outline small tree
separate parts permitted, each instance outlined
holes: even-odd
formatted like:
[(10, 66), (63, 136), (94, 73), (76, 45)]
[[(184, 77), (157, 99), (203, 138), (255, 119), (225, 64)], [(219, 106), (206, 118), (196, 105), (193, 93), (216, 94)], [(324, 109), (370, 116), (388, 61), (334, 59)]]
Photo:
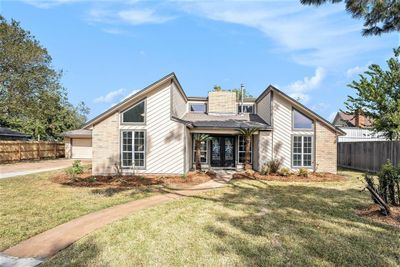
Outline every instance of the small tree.
[(194, 134), (195, 150), (195, 159), (196, 169), (197, 171), (201, 171), (201, 144), (204, 142), (206, 142), (212, 138), (207, 134)]
[(259, 130), (258, 128), (240, 128), (238, 130), (241, 136), (243, 136), (245, 140), (245, 159), (244, 166), (245, 170), (251, 169), (250, 161), (251, 159), (250, 150), (251, 142), (251, 138), (253, 134)]
[(400, 61), (399, 57), (400, 53), (400, 47), (394, 50), (394, 56), (387, 61), (388, 69), (384, 70), (378, 65), (374, 64), (370, 65), (365, 73), (360, 75), (360, 81), (354, 81), (347, 86), (356, 90), (356, 97), (349, 96), (345, 104), (346, 108), (352, 113), (355, 114), (360, 111), (365, 115), (373, 119), (373, 124), (372, 126), (374, 131), (383, 133), (389, 140), (400, 140)]

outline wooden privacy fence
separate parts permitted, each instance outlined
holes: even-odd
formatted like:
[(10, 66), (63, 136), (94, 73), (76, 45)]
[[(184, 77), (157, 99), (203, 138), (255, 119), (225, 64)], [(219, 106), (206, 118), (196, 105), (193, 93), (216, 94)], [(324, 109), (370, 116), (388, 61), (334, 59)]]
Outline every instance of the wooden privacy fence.
[(387, 160), (391, 161), (394, 166), (400, 164), (400, 141), (366, 141), (364, 142), (346, 142), (338, 143), (338, 166), (343, 167), (359, 170), (375, 172), (379, 171), (381, 167)]
[(25, 160), (29, 160), (51, 158), (60, 158), (65, 157), (65, 147), (64, 143), (60, 142), (34, 141), (0, 141), (0, 162), (5, 162)]

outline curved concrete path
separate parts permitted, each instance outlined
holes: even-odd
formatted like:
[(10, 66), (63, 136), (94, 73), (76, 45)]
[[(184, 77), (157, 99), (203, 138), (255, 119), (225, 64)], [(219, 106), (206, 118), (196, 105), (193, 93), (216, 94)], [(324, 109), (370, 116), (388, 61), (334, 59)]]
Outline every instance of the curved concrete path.
[(3, 251), (4, 254), (15, 257), (22, 258), (36, 258), (41, 259), (51, 257), (61, 250), (75, 242), (84, 236), (110, 223), (120, 219), (140, 210), (151, 207), (182, 197), (196, 195), (208, 190), (225, 186), (232, 176), (231, 174), (224, 172), (217, 172), (217, 180), (211, 180), (207, 182), (188, 189), (174, 191), (166, 191), (169, 193), (154, 196), (134, 201), (124, 204), (108, 208), (92, 213), (86, 215), (63, 224), (32, 237), (18, 244)]

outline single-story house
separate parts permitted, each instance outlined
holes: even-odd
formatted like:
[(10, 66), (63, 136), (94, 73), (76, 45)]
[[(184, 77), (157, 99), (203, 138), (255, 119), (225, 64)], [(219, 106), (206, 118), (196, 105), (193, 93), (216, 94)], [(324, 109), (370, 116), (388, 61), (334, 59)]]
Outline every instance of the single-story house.
[(0, 140), (4, 140), (2, 141), (8, 140), (6, 141), (19, 140), (26, 141), (31, 139), (31, 135), (25, 134), (8, 128), (2, 127), (0, 127)]
[[(201, 153), (201, 163), (204, 168), (228, 168), (239, 169), (243, 167), (245, 150), (243, 137), (239, 135), (237, 128), (258, 128), (251, 141), (251, 163), (254, 170), (260, 170), (264, 164), (273, 159), (281, 159), (283, 166), (291, 169), (306, 168), (317, 171), (335, 173), (337, 169), (337, 137), (345, 133), (320, 116), (273, 86), (268, 86), (264, 92), (256, 98), (250, 98), (238, 101), (235, 93), (228, 91), (213, 91), (208, 93), (208, 97), (188, 97), (182, 88), (175, 74), (171, 73), (124, 100), (86, 123), (80, 131), (91, 133), (92, 155), (92, 170), (94, 175), (105, 175), (121, 171), (126, 174), (134, 172), (152, 174), (180, 174), (185, 173), (194, 168), (194, 147), (193, 136), (196, 132), (210, 135), (212, 139), (202, 144)], [(74, 150), (74, 137), (67, 134), (72, 150)]]

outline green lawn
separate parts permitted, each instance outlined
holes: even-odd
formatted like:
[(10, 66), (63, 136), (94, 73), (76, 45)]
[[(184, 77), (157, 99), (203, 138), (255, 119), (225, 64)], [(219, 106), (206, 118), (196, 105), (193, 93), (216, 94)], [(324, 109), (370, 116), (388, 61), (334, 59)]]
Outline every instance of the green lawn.
[(296, 183), (253, 181), (247, 180), (237, 181), (230, 187), (175, 201), (142, 211), (108, 226), (84, 238), (58, 254), (44, 265), (49, 266), (229, 266), (284, 266), (288, 265), (305, 266), (398, 266), (400, 262), (400, 229), (369, 221), (355, 215), (354, 210), (370, 204), (370, 198), (366, 192), (360, 192), (362, 185), (355, 177), (359, 174), (352, 172), (346, 172), (349, 178), (344, 182), (308, 183)]
[(4, 179), (0, 179), (0, 251), (32, 236), (70, 220), (91, 212), (118, 204), (149, 196), (151, 192), (144, 190), (129, 190), (116, 192), (112, 190), (102, 189), (81, 188), (65, 186), (51, 182), (48, 178), (61, 171), (57, 171)]

